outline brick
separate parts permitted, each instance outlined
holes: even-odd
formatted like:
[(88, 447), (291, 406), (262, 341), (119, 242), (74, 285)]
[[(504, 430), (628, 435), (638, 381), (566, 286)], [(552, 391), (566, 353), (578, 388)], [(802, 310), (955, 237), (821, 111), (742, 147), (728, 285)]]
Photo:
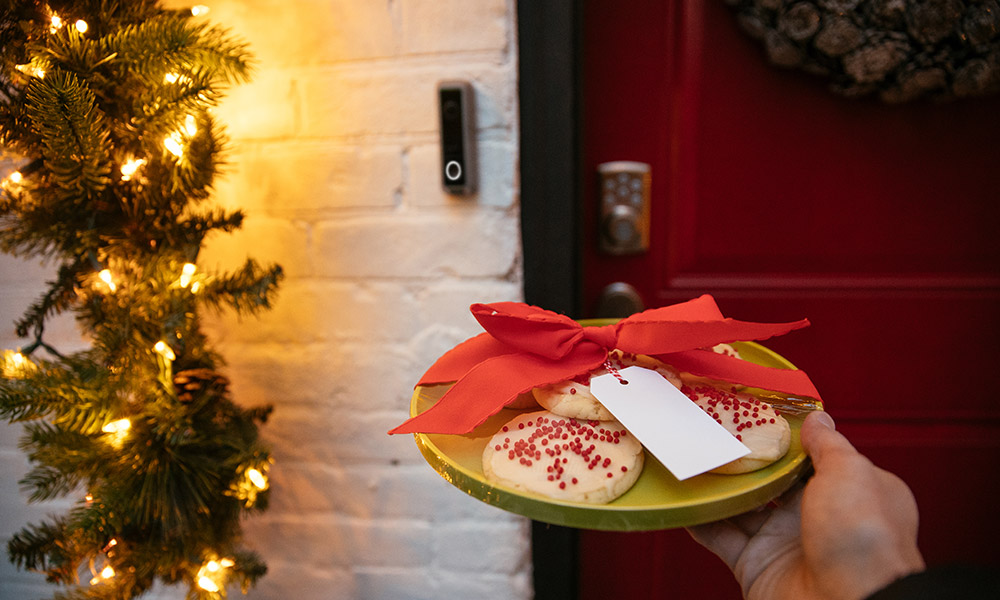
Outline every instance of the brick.
[[(225, 0), (213, 3), (208, 18), (214, 22), (224, 23), (251, 43), (251, 51), (260, 63), (293, 66), (303, 64), (389, 57), (396, 54), (400, 45), (398, 31), (399, 11), (394, 2), (359, 2), (355, 0), (298, 0), (294, 2), (279, 0), (256, 0), (252, 2)], [(177, 6), (191, 5), (175, 0), (170, 1)]]
[(462, 0), (408, 0), (402, 3), (402, 52), (416, 54), (462, 53), (480, 51), (498, 52), (507, 50), (510, 42), (508, 8), (506, 0), (481, 0), (476, 3), (474, 10), (469, 10), (468, 3)]
[(438, 80), (461, 79), (473, 82), (475, 93), (477, 130), (497, 128), (510, 129), (516, 121), (516, 83), (511, 77), (511, 65), (455, 63), (431, 63), (414, 59), (387, 64), (379, 63), (374, 64), (364, 63), (316, 69), (302, 78), (303, 115), (302, 126), (313, 137), (367, 137), (406, 133), (437, 135), (438, 123), (436, 88)]
[[(358, 598), (354, 575), (347, 568), (333, 569), (318, 569), (298, 563), (284, 560), (280, 557), (268, 557), (268, 574), (258, 582), (255, 588), (246, 595), (247, 600), (257, 600), (283, 598), (298, 600), (346, 600)], [(229, 597), (244, 598), (232, 591)]]
[(295, 279), (289, 278), (280, 287), (272, 309), (254, 317), (254, 327), (240, 327), (247, 319), (228, 312), (209, 323), (218, 338), (225, 343), (242, 342), (290, 342), (298, 344), (359, 340), (370, 343), (410, 339), (417, 332), (420, 325), (416, 303), (403, 286), (394, 282), (336, 282)]
[(288, 277), (299, 277), (311, 274), (312, 270), (309, 248), (310, 230), (308, 224), (255, 215), (245, 218), (242, 228), (232, 233), (215, 235), (208, 238), (199, 257), (199, 265), (206, 270), (228, 270), (240, 268), (249, 257), (262, 264), (276, 263), (282, 266)]
[(214, 115), (224, 127), (227, 135), (234, 140), (284, 139), (299, 132), (301, 128), (302, 100), (302, 83), (296, 72), (266, 68), (255, 71), (250, 81), (232, 86), (226, 90), (224, 98), (214, 110)]
[[(478, 522), (496, 523), (511, 523), (520, 518), (472, 497), (451, 485), (426, 463), (393, 465), (309, 463), (286, 461), (278, 461), (270, 471), (271, 494), (268, 514), (277, 516), (290, 515), (318, 515), (333, 514), (361, 519), (415, 520), (436, 523), (457, 523), (459, 528), (474, 528)], [(412, 445), (414, 456), (419, 451)]]
[(400, 215), (389, 221), (371, 217), (361, 217), (322, 223), (316, 226), (316, 243), (319, 257), (317, 268), (320, 275), (330, 277), (374, 277), (423, 278), (446, 275), (473, 277), (507, 276), (515, 266), (519, 236), (516, 217), (493, 211), (455, 210), (431, 215)]
[(483, 523), (472, 523), (461, 521), (435, 524), (433, 531), (434, 551), (438, 558), (438, 566), (445, 569), (465, 570), (474, 572), (507, 575), (513, 574), (531, 563), (529, 550), (530, 530), (526, 519), (510, 520), (499, 518), (495, 521)]
[(314, 219), (346, 209), (390, 209), (398, 203), (397, 195), (403, 184), (403, 149), (395, 145), (339, 144), (322, 142), (255, 143), (242, 144), (231, 156), (230, 174), (218, 191), (218, 196), (225, 205), (242, 208), (250, 215), (279, 216), (285, 218)]
[(428, 570), (389, 568), (356, 568), (355, 573), (355, 579), (357, 587), (357, 599), (402, 600), (436, 600), (446, 598), (472, 598), (468, 596), (457, 596), (441, 592), (435, 574)]
[(469, 571), (462, 569), (458, 571), (443, 571), (435, 575), (436, 583), (440, 590), (440, 598), (474, 598), (478, 600), (510, 600), (518, 598), (532, 598), (532, 587), (530, 570), (523, 570), (515, 575), (484, 574), (478, 573), (473, 577), (469, 577)]
[(471, 336), (482, 332), (481, 327), (468, 310), (473, 303), (488, 303), (504, 301), (518, 301), (523, 299), (522, 286), (519, 281), (496, 280), (492, 281), (482, 281), (445, 280), (429, 284), (416, 295), (421, 324), (428, 326), (447, 324), (461, 327)]
[(337, 569), (348, 565), (365, 566), (426, 567), (431, 560), (426, 548), (430, 525), (416, 521), (363, 520), (333, 516), (293, 516), (283, 517), (266, 514), (246, 521), (245, 530), (251, 538), (268, 540), (266, 547), (260, 549), (266, 560), (270, 556), (320, 569)]
[(441, 165), (440, 147), (437, 143), (420, 145), (412, 148), (410, 154), (410, 184), (406, 198), (407, 203), (414, 206), (439, 206), (460, 203), (473, 203), (484, 206), (507, 208), (514, 206), (518, 199), (518, 192), (515, 188), (518, 150), (514, 142), (480, 139), (476, 144), (479, 183), (476, 194), (468, 196), (457, 196), (449, 194), (443, 188), (440, 175)]

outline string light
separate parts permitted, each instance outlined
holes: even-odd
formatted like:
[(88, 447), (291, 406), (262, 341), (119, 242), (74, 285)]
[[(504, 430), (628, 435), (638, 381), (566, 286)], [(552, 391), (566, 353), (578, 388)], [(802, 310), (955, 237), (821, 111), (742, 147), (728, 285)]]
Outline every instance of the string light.
[(146, 159), (136, 159), (132, 158), (122, 165), (120, 169), (122, 175), (121, 179), (124, 181), (129, 181), (133, 177), (140, 167), (146, 164)]
[(62, 19), (57, 15), (53, 13), (50, 19), (50, 33), (55, 33), (62, 28), (63, 24)]
[(186, 115), (185, 124), (185, 131), (189, 137), (193, 137), (197, 132), (197, 124), (194, 115)]
[(74, 25), (77, 31), (82, 34), (86, 32), (89, 27), (86, 21), (80, 19), (75, 22)]
[(179, 131), (175, 131), (166, 137), (163, 142), (164, 146), (170, 153), (179, 158), (184, 155), (184, 149)]
[(115, 571), (110, 565), (103, 568), (100, 573), (94, 576), (90, 581), (90, 585), (95, 585), (104, 581), (105, 580), (113, 578), (115, 575)]
[(19, 184), (23, 181), (23, 177), (20, 171), (16, 171), (7, 176), (7, 180), (15, 184)]
[(131, 427), (131, 421), (127, 418), (122, 418), (105, 424), (102, 428), (102, 432), (106, 433), (117, 434), (128, 431)]
[(35, 369), (35, 365), (23, 354), (19, 351), (14, 351), (8, 350), (3, 352), (2, 369), (2, 376), (9, 378), (16, 378), (23, 377)]
[(224, 569), (229, 569), (235, 565), (233, 560), (226, 558), (218, 560), (210, 560), (201, 567), (196, 576), (197, 585), (202, 589), (209, 592), (220, 592), (225, 576)]
[(249, 508), (255, 503), (259, 493), (268, 489), (269, 483), (266, 473), (268, 465), (264, 464), (261, 468), (251, 467), (246, 468), (243, 472), (243, 476), (235, 481), (232, 489), (229, 493), (243, 501), (245, 506)]
[(111, 445), (116, 448), (120, 448), (128, 434), (132, 424), (128, 418), (123, 418), (105, 424), (102, 428), (103, 433), (109, 434)]
[(170, 72), (164, 75), (164, 83), (170, 84), (183, 83), (191, 83), (191, 78), (185, 75), (174, 72)]
[(29, 76), (34, 76), (40, 79), (45, 77), (45, 71), (43, 68), (30, 64), (21, 64), (14, 67), (19, 71)]
[(258, 470), (254, 468), (247, 469), (246, 474), (251, 483), (259, 489), (262, 490), (266, 489), (268, 485), (267, 481), (262, 473)]
[(191, 263), (185, 263), (182, 268), (182, 273), (179, 280), (179, 283), (182, 288), (186, 288), (191, 282), (193, 276), (197, 268), (195, 264)]
[(209, 7), (204, 5), (196, 5), (190, 9), (192, 16), (203, 16), (209, 12)]
[(169, 346), (163, 341), (158, 341), (154, 346), (154, 350), (164, 358), (169, 361), (173, 361), (176, 357), (175, 354)]
[(112, 293), (116, 292), (117, 287), (114, 281), (111, 273), (109, 269), (105, 269), (100, 271), (98, 275), (99, 279), (104, 282)]

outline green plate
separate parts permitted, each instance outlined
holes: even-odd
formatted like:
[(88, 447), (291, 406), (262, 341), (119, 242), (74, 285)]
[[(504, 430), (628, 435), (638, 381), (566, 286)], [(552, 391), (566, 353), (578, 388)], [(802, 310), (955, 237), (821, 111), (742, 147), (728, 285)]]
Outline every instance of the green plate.
[[(803, 414), (784, 414), (791, 427), (791, 442), (789, 450), (783, 458), (764, 469), (741, 475), (702, 474), (680, 482), (653, 457), (647, 453), (643, 472), (631, 489), (611, 503), (598, 505), (557, 500), (488, 482), (483, 474), (481, 460), (485, 445), (500, 427), (519, 413), (538, 409), (523, 410), (504, 409), (467, 435), (415, 434), (416, 443), (426, 460), (444, 479), (471, 496), (491, 505), (539, 521), (562, 526), (601, 530), (636, 531), (678, 528), (727, 518), (756, 508), (779, 496), (796, 482), (808, 467), (808, 458), (803, 451), (798, 438)], [(742, 358), (762, 365), (783, 368), (795, 368), (790, 362), (767, 348), (752, 342), (735, 342)], [(423, 387), (418, 386), (411, 399), (410, 415), (419, 414), (434, 404), (450, 386), (440, 385)], [(584, 324), (605, 324), (596, 320)]]

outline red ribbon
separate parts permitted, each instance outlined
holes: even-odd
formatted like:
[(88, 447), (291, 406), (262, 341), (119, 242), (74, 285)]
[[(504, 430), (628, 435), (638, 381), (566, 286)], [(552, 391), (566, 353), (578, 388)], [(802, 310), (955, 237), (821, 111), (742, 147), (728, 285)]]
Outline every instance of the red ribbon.
[(416, 385), (422, 386), (456, 382), (435, 405), (391, 430), (390, 434), (422, 432), (456, 434), (468, 433), (520, 395), (536, 387), (573, 379), (596, 370), (606, 361), (609, 351), (616, 348), (628, 353), (650, 355), (682, 371), (747, 386), (820, 399), (818, 391), (803, 371), (765, 367), (704, 349), (735, 341), (762, 340), (808, 326), (808, 320), (774, 324), (739, 321), (724, 317), (711, 296), (705, 295), (687, 302), (645, 311), (606, 326), (586, 328), (564, 315), (521, 303), (472, 304), (471, 311), (486, 332), (459, 344), (436, 361)]

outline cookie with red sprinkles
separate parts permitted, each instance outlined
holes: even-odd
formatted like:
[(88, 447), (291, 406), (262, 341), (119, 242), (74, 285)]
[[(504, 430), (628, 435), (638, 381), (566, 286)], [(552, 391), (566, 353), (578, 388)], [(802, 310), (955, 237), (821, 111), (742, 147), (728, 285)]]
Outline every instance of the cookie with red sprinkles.
[(755, 471), (776, 462), (786, 454), (790, 446), (791, 432), (789, 424), (772, 406), (749, 394), (707, 385), (684, 385), (680, 390), (751, 450), (750, 454), (714, 469), (712, 473), (737, 474)]
[(581, 420), (559, 416), (547, 410), (520, 414), (502, 427), (487, 444), (483, 453), (483, 472), (488, 481), (555, 499), (596, 504), (608, 503), (625, 493), (637, 480), (643, 467), (644, 451), (642, 445), (618, 421)]
[(590, 378), (609, 373), (609, 366), (614, 369), (622, 369), (629, 366), (638, 366), (655, 370), (679, 389), (682, 385), (680, 377), (674, 369), (648, 356), (625, 353), (618, 350), (611, 351), (605, 366), (575, 379), (533, 389), (532, 393), (540, 406), (558, 415), (577, 419), (611, 421), (615, 418), (590, 392)]

